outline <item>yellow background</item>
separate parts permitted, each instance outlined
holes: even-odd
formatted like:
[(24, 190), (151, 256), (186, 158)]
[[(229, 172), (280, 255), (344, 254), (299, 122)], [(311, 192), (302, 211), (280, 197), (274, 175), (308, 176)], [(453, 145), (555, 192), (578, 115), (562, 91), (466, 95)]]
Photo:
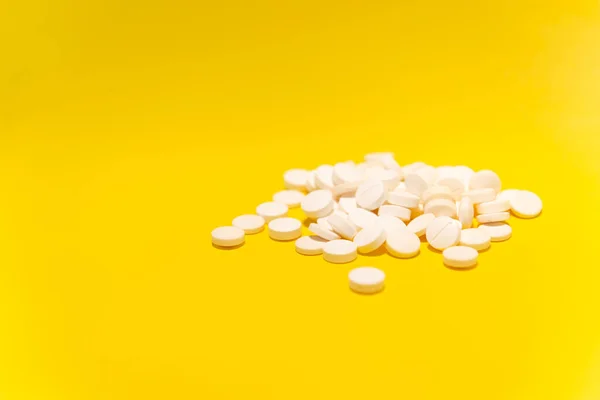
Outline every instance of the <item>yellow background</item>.
[[(598, 1), (216, 1), (29, 0), (1, 2), (0, 9), (0, 333), (0, 399), (325, 399), (596, 400), (600, 398), (599, 254), (600, 154), (600, 22)], [(364, 256), (346, 266), (296, 254), (293, 243), (270, 242), (266, 234), (248, 237), (246, 245), (235, 251), (218, 251), (210, 245), (210, 231), (271, 197), (282, 185), (283, 170), (361, 158), (366, 151), (394, 151), (402, 164), (420, 160), (434, 165), (461, 164), (498, 171), (506, 186), (535, 190), (545, 200), (544, 216), (531, 221), (513, 220), (514, 237), (481, 255), (478, 269), (460, 273), (443, 267), (440, 256), (423, 248), (421, 257), (406, 261)], [(347, 288), (347, 272), (358, 265), (374, 265), (387, 272), (387, 288), (381, 295), (366, 297), (353, 294)]]

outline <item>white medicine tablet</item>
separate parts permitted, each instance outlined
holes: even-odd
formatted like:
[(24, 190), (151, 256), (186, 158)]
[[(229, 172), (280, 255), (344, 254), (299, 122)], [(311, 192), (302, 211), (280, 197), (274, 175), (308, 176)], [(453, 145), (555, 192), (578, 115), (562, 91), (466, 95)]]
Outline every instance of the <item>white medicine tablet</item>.
[(434, 183), (437, 179), (437, 169), (431, 166), (427, 165), (425, 165), (417, 170), (415, 173), (420, 176), (430, 185)]
[(385, 231), (382, 226), (378, 224), (374, 224), (360, 231), (354, 238), (354, 242), (357, 246), (360, 253), (364, 254), (372, 252), (378, 249), (385, 241), (387, 236)]
[(334, 185), (333, 180), (333, 166), (329, 165), (323, 165), (318, 167), (315, 171), (315, 184), (318, 189), (322, 189), (333, 190)]
[(416, 256), (420, 250), (420, 239), (416, 234), (408, 230), (397, 230), (388, 234), (386, 240), (386, 248), (391, 255), (400, 258), (410, 258)]
[(442, 199), (454, 201), (455, 199), (453, 194), (449, 187), (445, 186), (440, 186), (436, 185), (432, 186), (425, 191), (423, 193), (421, 197), (423, 202), (427, 203), (430, 201), (438, 199)]
[(332, 179), (334, 184), (338, 185), (346, 183), (353, 183), (359, 181), (361, 177), (358, 171), (354, 162), (350, 161), (335, 164), (333, 168), (333, 172)]
[(509, 211), (511, 207), (509, 200), (496, 200), (488, 202), (481, 203), (476, 206), (477, 213), (481, 214), (485, 214)]
[(311, 256), (314, 255), (319, 255), (323, 253), (323, 247), (327, 241), (317, 236), (304, 236), (295, 241), (295, 246), (296, 250), (299, 254)]
[(472, 175), (469, 184), (469, 189), (471, 190), (488, 188), (492, 188), (497, 193), (499, 193), (501, 189), (501, 181), (497, 174), (490, 170), (481, 170)]
[(517, 193), (510, 201), (511, 208), (514, 214), (522, 218), (533, 218), (538, 216), (542, 211), (543, 206), (542, 201), (539, 196), (532, 192), (522, 190)]
[(395, 188), (393, 191), (396, 192), (405, 192), (406, 190), (406, 186), (405, 182), (400, 182)]
[(351, 241), (347, 240), (340, 239), (327, 242), (323, 248), (323, 256), (325, 260), (329, 262), (338, 264), (343, 263), (347, 263), (353, 261), (357, 258), (357, 248), (356, 244)]
[(305, 196), (304, 193), (297, 190), (286, 190), (275, 193), (273, 196), (273, 201), (279, 203), (284, 204), (290, 208), (298, 207)]
[(428, 225), (437, 217), (433, 214), (429, 213), (427, 214), (423, 214), (412, 220), (407, 226), (408, 230), (412, 232), (418, 236), (418, 237), (423, 236), (426, 232)]
[(339, 184), (333, 188), (332, 192), (334, 196), (339, 197), (343, 195), (354, 195), (360, 183), (358, 182), (349, 182), (345, 183)]
[(376, 223), (378, 218), (377, 215), (369, 211), (362, 209), (358, 208), (353, 210), (349, 213), (349, 220), (360, 229), (364, 229)]
[(320, 225), (316, 223), (311, 223), (308, 228), (310, 232), (328, 241), (340, 239), (340, 236), (334, 232), (330, 230), (326, 229)]
[(410, 209), (395, 205), (383, 205), (379, 207), (378, 214), (379, 216), (386, 215), (396, 217), (400, 219), (405, 222), (410, 221), (411, 213)]
[(335, 213), (328, 217), (328, 221), (333, 231), (345, 239), (352, 240), (356, 236), (357, 232), (356, 226), (352, 223), (349, 220), (346, 216), (341, 215), (337, 213)]
[(313, 192), (311, 191), (317, 190), (316, 181), (315, 183), (316, 172), (314, 171), (310, 171), (308, 177), (306, 184), (306, 190), (309, 192)]
[(458, 178), (462, 180), (465, 186), (465, 190), (467, 190), (470, 180), (474, 172), (471, 168), (464, 166), (456, 166), (453, 172)]
[(331, 225), (328, 220), (329, 216), (327, 217), (322, 217), (317, 219), (317, 223), (321, 228), (329, 231), (333, 231), (333, 229)]
[(520, 190), (514, 189), (505, 189), (500, 192), (497, 196), (496, 200), (507, 200), (510, 202), (516, 195)]
[(382, 181), (387, 192), (388, 191), (394, 189), (400, 182), (400, 175), (397, 171), (393, 170), (389, 170), (377, 168), (372, 169), (367, 171), (367, 176), (369, 179)]
[(233, 226), (241, 229), (247, 234), (255, 234), (264, 231), (265, 220), (262, 216), (248, 214), (239, 216), (233, 219), (232, 224)]
[(307, 186), (307, 182), (309, 178), (310, 171), (303, 169), (290, 169), (284, 173), (284, 185), (287, 189), (306, 190)]
[(467, 192), (463, 193), (463, 199), (466, 197), (470, 198), (473, 204), (477, 204), (491, 201), (495, 200), (496, 196), (496, 192), (491, 188), (481, 189), (471, 190)]
[(383, 183), (378, 180), (374, 180), (370, 179), (362, 183), (359, 186), (356, 192), (356, 201), (358, 206), (364, 209), (369, 210), (374, 210), (378, 208), (382, 205), (385, 200), (386, 191)]
[(419, 207), (420, 200), (419, 196), (405, 191), (401, 191), (397, 192), (388, 192), (387, 202), (390, 204), (400, 206), (411, 209)]
[(472, 227), (473, 223), (474, 215), (474, 206), (472, 200), (468, 197), (464, 197), (461, 201), (458, 207), (458, 219), (461, 224), (463, 229), (467, 229)]
[(429, 187), (429, 183), (422, 177), (416, 173), (410, 173), (405, 176), (405, 182), (407, 191), (416, 195), (420, 197)]
[(486, 231), (490, 236), (492, 242), (499, 242), (507, 240), (512, 236), (512, 229), (510, 225), (506, 223), (502, 222), (495, 222), (497, 223), (479, 224), (478, 228)]
[(454, 200), (458, 200), (461, 198), (462, 194), (465, 190), (464, 182), (460, 179), (455, 177), (445, 177), (437, 180), (437, 185), (449, 188), (449, 189), (453, 196)]
[(426, 232), (426, 236), (427, 240), (432, 247), (438, 250), (443, 250), (449, 247), (455, 246), (460, 240), (461, 229), (454, 219), (446, 216), (435, 218), (428, 226)]
[(211, 232), (212, 239), (212, 243), (217, 246), (224, 247), (234, 247), (243, 244), (245, 240), (245, 235), (243, 230), (239, 228), (230, 226), (225, 226), (216, 228)]
[(457, 211), (456, 205), (453, 200), (441, 199), (435, 199), (426, 203), (424, 207), (424, 213), (433, 213), (436, 217), (447, 216), (452, 218), (456, 217)]
[(387, 234), (396, 230), (404, 230), (407, 228), (404, 222), (398, 218), (392, 216), (386, 215), (382, 215), (378, 217), (377, 223), (381, 225)]
[(466, 246), (474, 248), (476, 250), (481, 251), (485, 250), (489, 248), (491, 243), (491, 236), (484, 230), (476, 228), (471, 228), (462, 230), (459, 244), (462, 246)]
[(510, 213), (506, 212), (500, 212), (498, 213), (482, 214), (477, 216), (477, 219), (478, 223), (482, 224), (496, 222), (504, 222), (510, 219)]
[(443, 253), (444, 262), (447, 266), (455, 268), (467, 268), (474, 267), (477, 263), (478, 255), (478, 251), (470, 247), (464, 246), (456, 246), (445, 249)]
[(344, 194), (339, 198), (338, 203), (340, 207), (340, 209), (347, 213), (348, 215), (352, 211), (358, 208), (356, 202), (356, 200), (354, 194)]
[(260, 216), (264, 218), (267, 223), (274, 219), (284, 217), (288, 214), (288, 207), (284, 204), (279, 203), (275, 202), (267, 202), (259, 205), (256, 209), (256, 213)]
[(301, 207), (308, 218), (316, 219), (322, 217), (329, 215), (333, 210), (334, 205), (333, 196), (331, 192), (327, 190), (315, 190), (304, 197), (301, 202)]
[(385, 272), (373, 267), (361, 267), (352, 270), (349, 274), (349, 287), (355, 292), (363, 294), (371, 294), (379, 292), (384, 288), (385, 276)]
[(268, 225), (269, 231), (269, 235), (272, 239), (280, 241), (287, 241), (296, 239), (301, 236), (301, 231), (302, 225), (300, 221), (294, 218), (288, 217), (278, 218), (271, 221)]

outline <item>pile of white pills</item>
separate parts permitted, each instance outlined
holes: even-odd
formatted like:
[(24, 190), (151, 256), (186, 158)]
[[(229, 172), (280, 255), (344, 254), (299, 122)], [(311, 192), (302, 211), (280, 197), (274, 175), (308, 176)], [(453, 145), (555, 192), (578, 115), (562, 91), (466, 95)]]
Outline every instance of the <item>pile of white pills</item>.
[[(283, 177), (285, 189), (274, 194), (272, 200), (256, 207), (256, 214), (242, 215), (233, 219), (232, 226), (217, 227), (212, 233), (212, 242), (216, 248), (232, 248), (244, 245), (245, 235), (261, 233), (266, 225), (270, 238), (277, 241), (294, 241), (297, 253), (309, 256), (322, 255), (324, 260), (331, 263), (348, 263), (357, 259), (358, 255), (384, 251), (398, 259), (416, 257), (420, 252), (422, 239), (426, 240), (430, 247), (442, 253), (444, 264), (450, 268), (472, 268), (476, 266), (479, 252), (489, 250), (491, 243), (508, 240), (512, 235), (512, 228), (507, 222), (512, 215), (522, 218), (535, 218), (542, 212), (542, 200), (530, 191), (512, 189), (502, 190), (502, 182), (495, 172), (488, 170), (475, 171), (465, 166), (449, 166), (435, 167), (419, 162), (401, 167), (395, 160), (393, 153), (371, 153), (360, 163), (348, 161), (332, 165), (322, 165), (314, 170), (292, 169), (285, 172)], [(386, 274), (374, 267), (360, 267), (349, 273), (349, 286), (355, 292), (369, 294), (382, 291)], [(289, 208), (300, 207), (307, 219), (306, 224), (311, 235), (302, 236), (302, 221), (288, 216)]]

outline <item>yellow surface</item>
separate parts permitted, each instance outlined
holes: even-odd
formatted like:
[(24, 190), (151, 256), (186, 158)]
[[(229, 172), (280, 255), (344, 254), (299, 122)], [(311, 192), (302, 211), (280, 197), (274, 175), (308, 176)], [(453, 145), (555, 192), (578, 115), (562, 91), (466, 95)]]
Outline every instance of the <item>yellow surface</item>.
[[(598, 232), (600, 193), (600, 24), (597, 1), (335, 1), (55, 1), (6, 1), (0, 7), (2, 54), (0, 77), (0, 399), (293, 399), (596, 400), (600, 398), (600, 357)], [(350, 265), (333, 265), (295, 253), (293, 243), (272, 243), (265, 234), (250, 237), (238, 251), (218, 251), (210, 245), (210, 230), (248, 211), (280, 189), (283, 170), (353, 159), (373, 150), (394, 150), (402, 164), (420, 160), (436, 165), (461, 164), (498, 171), (506, 186), (537, 191), (546, 204), (543, 216), (532, 221), (513, 220), (514, 238), (481, 255), (479, 268), (465, 273), (444, 268), (440, 256), (423, 248), (421, 257), (406, 261), (362, 256)], [(378, 296), (361, 297), (347, 290), (347, 271), (358, 265), (375, 265), (388, 273), (387, 290)]]

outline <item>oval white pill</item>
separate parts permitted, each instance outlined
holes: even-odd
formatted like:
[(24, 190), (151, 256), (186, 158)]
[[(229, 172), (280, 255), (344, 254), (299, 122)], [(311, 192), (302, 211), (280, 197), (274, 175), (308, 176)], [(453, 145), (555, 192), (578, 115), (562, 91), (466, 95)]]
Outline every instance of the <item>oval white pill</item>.
[(364, 254), (372, 252), (376, 250), (385, 242), (386, 238), (386, 233), (382, 226), (375, 224), (363, 229), (354, 237), (354, 242), (357, 246), (360, 253)]
[(533, 218), (538, 216), (542, 211), (543, 205), (542, 201), (539, 196), (532, 192), (522, 190), (517, 193), (510, 201), (511, 208), (514, 214), (522, 218)]
[(495, 200), (496, 196), (496, 192), (491, 188), (486, 188), (484, 189), (470, 190), (470, 191), (463, 193), (463, 198), (470, 198), (473, 204), (477, 204), (491, 201)]
[(256, 215), (249, 215), (242, 215), (237, 217), (232, 221), (232, 225), (243, 230), (247, 234), (255, 234), (264, 231), (265, 220), (263, 217)]
[(486, 202), (478, 204), (476, 208), (477, 213), (481, 214), (485, 214), (509, 211), (511, 207), (509, 200), (493, 200), (495, 201)]
[(304, 197), (301, 202), (301, 207), (308, 218), (316, 219), (322, 217), (329, 215), (333, 210), (334, 205), (333, 196), (331, 192), (327, 190), (315, 190)]
[(352, 211), (358, 208), (356, 202), (355, 196), (352, 194), (344, 194), (339, 198), (338, 203), (341, 209), (342, 210), (348, 214)]
[(418, 236), (414, 233), (408, 230), (397, 230), (388, 234), (386, 240), (386, 248), (391, 255), (400, 258), (408, 258), (416, 256), (420, 250), (420, 241)]
[(474, 206), (472, 200), (468, 197), (464, 197), (461, 201), (458, 210), (458, 219), (461, 224), (463, 229), (467, 229), (472, 227), (473, 223), (474, 215)]
[(420, 200), (419, 196), (416, 195), (409, 192), (403, 191), (398, 192), (388, 192), (387, 202), (390, 204), (400, 206), (411, 209), (419, 206)]
[(303, 169), (290, 169), (284, 173), (284, 186), (288, 189), (305, 190), (307, 187), (307, 183), (310, 175), (310, 171)]
[(278, 218), (271, 221), (268, 225), (269, 231), (269, 235), (272, 239), (280, 241), (287, 241), (296, 239), (301, 236), (301, 231), (302, 225), (300, 221), (294, 218), (288, 217)]
[(486, 231), (490, 236), (492, 242), (499, 242), (507, 240), (512, 236), (512, 230), (511, 226), (506, 223), (502, 222), (497, 222), (495, 223), (480, 224), (478, 228)]
[(349, 285), (352, 290), (358, 293), (365, 294), (371, 294), (379, 292), (384, 288), (385, 274), (383, 271), (373, 267), (362, 267), (351, 270), (349, 274)]
[(333, 231), (345, 239), (352, 240), (356, 236), (357, 232), (356, 226), (348, 220), (348, 218), (342, 215), (335, 213), (328, 217), (328, 221), (331, 226)]
[(325, 260), (329, 262), (338, 264), (343, 263), (347, 263), (353, 261), (357, 258), (357, 248), (356, 244), (351, 241), (342, 239), (340, 240), (336, 240), (330, 241), (325, 244), (323, 248), (323, 256)]
[(304, 236), (295, 241), (295, 246), (296, 250), (299, 254), (312, 256), (313, 255), (319, 255), (323, 253), (323, 247), (327, 241), (317, 236)]
[(418, 236), (423, 236), (426, 232), (428, 225), (437, 217), (433, 214), (429, 213), (427, 214), (423, 214), (417, 217), (410, 222), (407, 226), (408, 230), (414, 233)]
[(466, 246), (474, 248), (475, 250), (482, 251), (490, 247), (491, 241), (491, 237), (486, 231), (475, 228), (471, 228), (462, 230), (460, 239), (459, 244), (462, 246)]
[(318, 189), (322, 189), (333, 190), (334, 185), (333, 180), (333, 166), (329, 165), (320, 165), (315, 171), (315, 184)]
[(382, 182), (378, 180), (368, 180), (360, 184), (356, 192), (356, 201), (358, 206), (364, 209), (369, 210), (373, 210), (378, 208), (382, 205), (385, 200), (385, 196), (386, 192), (384, 186)]
[(340, 239), (340, 236), (331, 230), (326, 229), (320, 225), (316, 223), (311, 223), (308, 228), (310, 232), (328, 241)]
[(224, 247), (234, 247), (243, 244), (245, 240), (245, 235), (243, 230), (239, 228), (230, 226), (225, 226), (216, 228), (211, 232), (212, 239), (212, 243), (217, 246)]
[(376, 223), (378, 218), (377, 215), (369, 211), (360, 208), (356, 208), (358, 209), (352, 210), (349, 214), (349, 220), (355, 225), (359, 228), (362, 229), (366, 228)]
[(275, 193), (273, 197), (273, 201), (279, 203), (284, 204), (290, 208), (297, 207), (299, 206), (302, 200), (305, 196), (304, 193), (297, 190), (286, 190)]
[(378, 216), (387, 215), (392, 216), (400, 219), (406, 222), (410, 221), (411, 213), (410, 209), (395, 205), (382, 205), (378, 211)]
[(441, 199), (436, 199), (430, 201), (425, 204), (424, 209), (424, 213), (431, 213), (438, 217), (445, 216), (452, 217), (456, 217), (457, 211), (456, 205), (453, 200)]
[(469, 189), (471, 190), (488, 188), (492, 188), (497, 193), (499, 193), (501, 189), (501, 181), (497, 174), (490, 170), (482, 170), (477, 172), (472, 175), (469, 184)]
[(284, 204), (279, 203), (275, 202), (267, 202), (259, 205), (256, 209), (256, 213), (260, 216), (264, 218), (267, 223), (274, 219), (284, 217), (288, 214), (288, 207)]
[(464, 182), (460, 179), (455, 177), (445, 177), (437, 180), (437, 185), (441, 186), (448, 187), (455, 201), (461, 199), (462, 194), (465, 190)]
[(510, 216), (510, 213), (506, 212), (501, 212), (497, 213), (483, 214), (477, 216), (477, 219), (478, 223), (482, 224), (496, 222), (503, 222), (509, 220)]
[(407, 191), (416, 195), (420, 197), (428, 188), (429, 184), (424, 178), (419, 175), (415, 173), (410, 173), (405, 176), (405, 182)]
[(432, 247), (438, 250), (442, 250), (455, 245), (459, 242), (461, 230), (460, 226), (451, 217), (443, 216), (435, 219), (427, 226), (426, 235), (427, 240)]
[(424, 203), (427, 203), (433, 200), (442, 199), (454, 201), (454, 196), (451, 191), (449, 187), (445, 186), (439, 186), (435, 185), (430, 187), (423, 193), (421, 197)]
[(478, 251), (470, 247), (464, 246), (456, 246), (445, 249), (443, 253), (444, 262), (447, 266), (455, 268), (467, 268), (475, 266), (477, 263), (478, 255), (479, 257)]

